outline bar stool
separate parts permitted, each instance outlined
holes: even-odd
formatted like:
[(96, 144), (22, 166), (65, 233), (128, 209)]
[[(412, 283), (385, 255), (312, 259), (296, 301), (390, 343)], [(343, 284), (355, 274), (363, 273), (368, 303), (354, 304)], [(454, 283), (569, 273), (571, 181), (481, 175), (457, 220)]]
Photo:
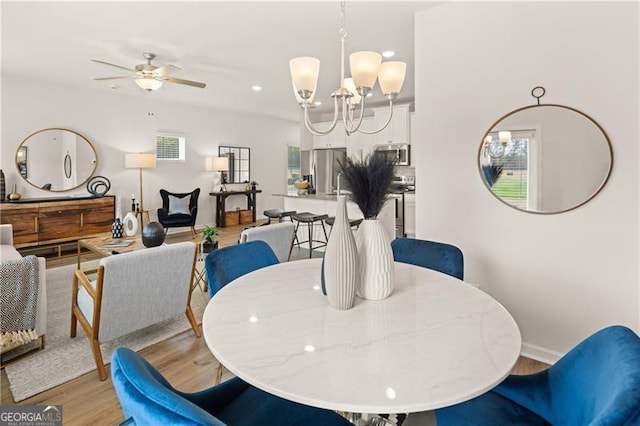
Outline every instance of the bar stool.
[(269, 218), (269, 224), (271, 223), (272, 219), (278, 219), (278, 222), (282, 222), (283, 218), (288, 216), (293, 223), (292, 215), (296, 214), (296, 211), (287, 211), (277, 208), (279, 209), (274, 209), (266, 210), (262, 213), (268, 218)]
[[(328, 238), (324, 222), (328, 218), (328, 214), (316, 214), (309, 212), (304, 212), (300, 213), (296, 213), (291, 216), (296, 224), (296, 226), (294, 234), (296, 235), (299, 227), (301, 223), (306, 223), (308, 228), (308, 233), (309, 239), (306, 241), (298, 241), (297, 245), (299, 247), (304, 243), (309, 243), (309, 258), (311, 258), (313, 249), (321, 248), (327, 245)], [(313, 239), (313, 229), (316, 222), (320, 222), (324, 234), (325, 240), (323, 241)], [(320, 243), (314, 247), (313, 243)]]
[[(357, 230), (363, 219), (361, 218), (358, 219), (349, 219), (349, 223), (351, 228), (356, 227)], [(335, 217), (328, 217), (325, 221), (327, 225), (331, 226), (330, 233), (331, 233), (335, 221)]]

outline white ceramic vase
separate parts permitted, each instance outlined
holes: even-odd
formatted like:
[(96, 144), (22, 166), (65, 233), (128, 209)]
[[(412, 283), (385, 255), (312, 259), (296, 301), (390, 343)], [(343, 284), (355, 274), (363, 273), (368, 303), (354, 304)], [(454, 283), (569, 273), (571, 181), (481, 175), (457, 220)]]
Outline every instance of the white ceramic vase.
[(394, 266), (393, 255), (389, 240), (380, 222), (376, 219), (365, 219), (361, 224), (356, 234), (356, 242), (358, 253), (358, 259), (360, 275), (360, 285), (358, 289), (357, 296), (369, 300), (379, 300), (384, 299), (390, 296), (394, 287)]
[(335, 220), (325, 251), (323, 266), (324, 270), (324, 283), (329, 305), (336, 309), (347, 310), (353, 307), (359, 282), (358, 277), (358, 256), (356, 244), (347, 215), (347, 201), (346, 196), (338, 196)]
[(126, 236), (130, 237), (136, 235), (139, 226), (137, 218), (133, 212), (128, 212), (123, 219), (122, 222)]

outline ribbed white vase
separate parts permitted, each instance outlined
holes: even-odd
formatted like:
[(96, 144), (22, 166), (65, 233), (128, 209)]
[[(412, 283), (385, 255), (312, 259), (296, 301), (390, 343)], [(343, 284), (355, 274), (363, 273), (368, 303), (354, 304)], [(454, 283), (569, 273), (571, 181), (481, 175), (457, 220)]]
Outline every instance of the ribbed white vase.
[(360, 285), (356, 296), (370, 300), (379, 300), (384, 299), (390, 296), (394, 287), (394, 266), (393, 255), (389, 240), (380, 222), (376, 219), (366, 219), (361, 224), (356, 234), (356, 242), (358, 253), (358, 257), (360, 276)]
[(351, 309), (354, 304), (356, 292), (358, 285), (358, 256), (355, 239), (351, 229), (347, 215), (347, 203), (346, 196), (338, 196), (336, 214), (334, 224), (325, 250), (324, 261), (324, 282), (329, 305), (335, 309), (344, 310)]
[(128, 212), (123, 219), (122, 222), (126, 236), (130, 237), (136, 235), (139, 226), (137, 218), (133, 212)]

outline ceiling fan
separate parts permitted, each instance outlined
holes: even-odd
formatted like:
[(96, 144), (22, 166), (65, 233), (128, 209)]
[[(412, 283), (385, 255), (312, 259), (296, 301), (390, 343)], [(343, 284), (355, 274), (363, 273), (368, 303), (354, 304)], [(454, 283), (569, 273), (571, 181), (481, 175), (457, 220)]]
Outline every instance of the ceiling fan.
[(157, 56), (153, 53), (145, 52), (142, 54), (148, 63), (136, 65), (133, 69), (103, 61), (94, 59), (91, 59), (91, 61), (126, 70), (135, 74), (123, 76), (107, 77), (96, 78), (93, 80), (105, 80), (134, 78), (137, 85), (144, 90), (151, 91), (159, 89), (165, 82), (181, 84), (199, 88), (205, 88), (207, 84), (199, 82), (172, 77), (168, 76), (172, 71), (181, 69), (173, 65), (168, 64), (158, 67), (150, 62)]

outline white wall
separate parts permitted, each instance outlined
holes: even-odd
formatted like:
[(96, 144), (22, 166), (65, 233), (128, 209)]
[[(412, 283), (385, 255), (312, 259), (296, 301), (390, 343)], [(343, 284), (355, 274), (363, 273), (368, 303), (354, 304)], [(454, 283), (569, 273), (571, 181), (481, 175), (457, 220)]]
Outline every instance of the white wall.
[[(199, 186), (202, 190), (199, 200), (198, 225), (215, 223), (215, 200), (207, 194), (212, 190), (217, 173), (205, 171), (205, 156), (217, 156), (218, 145), (251, 147), (251, 178), (257, 181), (263, 193), (258, 195), (258, 215), (265, 209), (283, 206), (282, 197), (273, 197), (273, 193), (286, 193), (287, 143), (299, 143), (299, 123), (170, 103), (155, 101), (151, 92), (147, 98), (125, 96), (117, 92), (90, 91), (68, 87), (53, 86), (12, 76), (2, 75), (2, 140), (0, 165), (6, 176), (9, 190), (16, 181), (22, 197), (45, 197), (75, 194), (88, 194), (84, 186), (71, 192), (53, 193), (40, 190), (26, 183), (19, 175), (14, 163), (15, 150), (26, 136), (37, 130), (49, 127), (62, 127), (77, 131), (93, 143), (98, 155), (97, 175), (105, 176), (112, 182), (109, 194), (120, 196), (123, 214), (129, 210), (131, 193), (139, 193), (138, 169), (124, 169), (124, 152), (155, 152), (155, 134), (159, 130), (177, 131), (186, 136), (186, 161), (178, 163), (158, 162), (156, 168), (143, 170), (145, 208), (151, 210), (151, 220), (157, 219), (155, 210), (162, 205), (158, 192), (161, 187), (174, 192), (188, 192)], [(236, 196), (228, 198), (227, 209), (246, 208), (246, 197)], [(185, 91), (185, 97), (192, 88), (175, 86), (167, 89)]]
[[(524, 353), (550, 362), (595, 331), (610, 324), (624, 324), (638, 331), (640, 327), (638, 222), (639, 204), (638, 172), (639, 114), (639, 15), (637, 2), (450, 2), (416, 14), (416, 115), (414, 145), (417, 186), (417, 237), (450, 242), (462, 248), (465, 255), (465, 279), (477, 283), (505, 306), (518, 322), (523, 337)], [(589, 203), (573, 211), (556, 215), (531, 215), (509, 208), (495, 199), (483, 185), (477, 167), (477, 152), (482, 136), (495, 120), (512, 110), (535, 102), (529, 91), (538, 84), (547, 88), (542, 103), (559, 103), (579, 109), (600, 123), (609, 136), (615, 153), (611, 178), (600, 194)]]

